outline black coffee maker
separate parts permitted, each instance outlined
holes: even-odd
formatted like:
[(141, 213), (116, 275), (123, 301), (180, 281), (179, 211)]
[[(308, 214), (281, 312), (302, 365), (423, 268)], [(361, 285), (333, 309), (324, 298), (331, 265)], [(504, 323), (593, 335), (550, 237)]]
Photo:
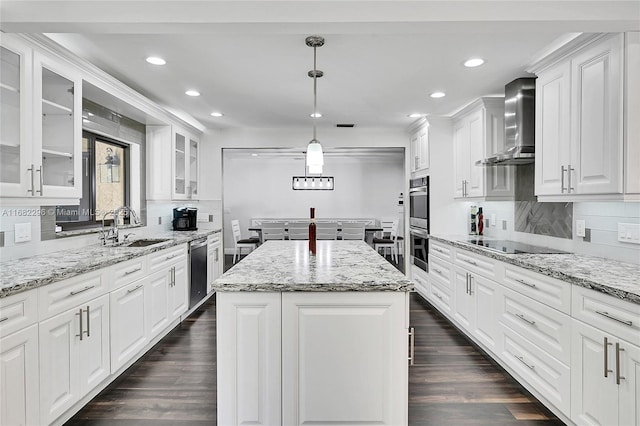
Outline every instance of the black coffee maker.
[(197, 208), (187, 207), (173, 208), (173, 220), (172, 222), (174, 231), (188, 231), (197, 230)]

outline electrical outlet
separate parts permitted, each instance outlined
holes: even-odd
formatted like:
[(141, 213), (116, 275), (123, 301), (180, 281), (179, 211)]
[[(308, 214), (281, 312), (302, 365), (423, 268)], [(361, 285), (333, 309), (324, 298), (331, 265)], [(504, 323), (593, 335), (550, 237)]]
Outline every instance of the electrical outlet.
[(497, 222), (496, 221), (496, 216), (495, 214), (491, 214), (490, 217), (490, 225), (494, 227), (495, 227)]
[(506, 220), (502, 220), (502, 228), (503, 230), (507, 230), (507, 222)]
[(15, 237), (14, 241), (17, 243), (22, 242), (26, 242), (31, 241), (31, 223), (25, 223), (14, 224)]
[(158, 218), (158, 225), (161, 225), (162, 223), (162, 218), (160, 215)]
[(576, 220), (576, 236), (579, 237), (585, 237), (585, 228), (586, 228), (585, 224), (585, 220)]
[(214, 216), (213, 215), (209, 215), (208, 217), (208, 221), (211, 222), (215, 221), (214, 220)]
[(0, 247), (4, 247), (5, 234), (3, 230), (1, 233), (0, 231)]

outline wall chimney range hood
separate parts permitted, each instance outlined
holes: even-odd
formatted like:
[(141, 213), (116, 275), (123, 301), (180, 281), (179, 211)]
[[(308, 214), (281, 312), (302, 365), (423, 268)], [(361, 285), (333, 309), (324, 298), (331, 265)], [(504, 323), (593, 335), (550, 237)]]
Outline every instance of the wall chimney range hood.
[(513, 165), (533, 163), (535, 158), (535, 78), (519, 78), (505, 85), (505, 97), (504, 130), (505, 150), (490, 157), (476, 162), (476, 165)]

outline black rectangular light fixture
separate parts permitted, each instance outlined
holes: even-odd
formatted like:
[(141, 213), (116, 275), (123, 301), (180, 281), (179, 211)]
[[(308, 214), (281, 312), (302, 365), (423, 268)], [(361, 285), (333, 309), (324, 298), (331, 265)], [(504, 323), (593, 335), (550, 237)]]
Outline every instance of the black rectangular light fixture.
[(309, 176), (292, 176), (292, 190), (323, 190), (325, 191), (334, 189), (334, 177), (320, 176), (311, 177)]

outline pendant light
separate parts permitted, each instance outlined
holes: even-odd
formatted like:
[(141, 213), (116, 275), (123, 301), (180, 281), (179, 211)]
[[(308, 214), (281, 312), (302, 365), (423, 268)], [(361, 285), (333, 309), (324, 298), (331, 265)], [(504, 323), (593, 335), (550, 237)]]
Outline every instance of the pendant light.
[(314, 53), (314, 69), (308, 72), (308, 76), (313, 78), (313, 91), (314, 95), (313, 118), (313, 137), (307, 146), (306, 157), (306, 164), (310, 174), (322, 174), (322, 170), (324, 164), (322, 147), (316, 136), (316, 121), (318, 116), (317, 109), (317, 78), (323, 77), (323, 72), (316, 69), (316, 48), (324, 46), (324, 38), (320, 36), (315, 35), (305, 38), (306, 46), (313, 47)]

